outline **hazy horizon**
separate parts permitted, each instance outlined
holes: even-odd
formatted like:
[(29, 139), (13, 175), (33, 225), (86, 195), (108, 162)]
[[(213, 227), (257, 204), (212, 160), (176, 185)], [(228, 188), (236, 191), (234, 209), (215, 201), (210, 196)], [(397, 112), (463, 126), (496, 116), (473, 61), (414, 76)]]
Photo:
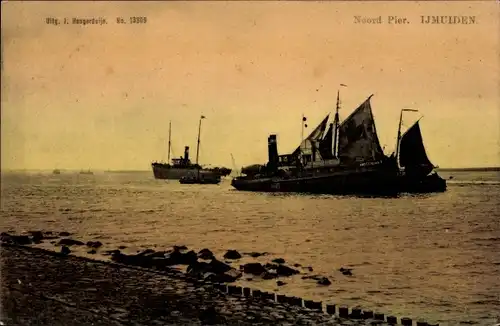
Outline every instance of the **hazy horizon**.
[[(233, 168), (231, 153), (238, 167), (267, 161), (267, 136), (276, 132), (280, 154), (290, 152), (300, 143), (302, 114), (308, 117), (308, 126), (313, 127), (329, 112), (334, 113), (337, 91), (341, 82), (342, 120), (370, 95), (380, 142), (388, 155), (394, 150), (400, 110), (404, 108), (417, 108), (421, 113), (405, 115), (406, 128), (422, 115), (421, 126), (427, 152), (433, 164), (445, 168), (500, 167), (500, 32), (498, 6), (495, 2), (276, 2), (74, 2), (70, 4), (51, 2), (2, 2), (2, 55), (1, 170), (51, 170), (55, 168), (73, 170), (148, 170), (152, 161), (167, 160), (168, 124), (172, 121), (172, 157), (181, 155), (186, 144), (194, 161), (199, 117), (204, 115), (200, 153), (200, 164)], [(425, 25), (420, 23), (420, 15), (475, 15), (478, 23), (471, 25)], [(46, 17), (107, 17), (108, 25), (51, 25), (44, 22)], [(410, 19), (409, 25), (354, 24), (354, 15), (370, 17), (396, 15)], [(116, 25), (117, 16), (146, 16), (147, 24)]]
[[(116, 169), (95, 169), (81, 168), (77, 169), (60, 167), (61, 168), (55, 168), (60, 171), (75, 172), (85, 171), (89, 170), (93, 172), (151, 172), (151, 167), (140, 169), (126, 169), (122, 170)], [(482, 167), (464, 167), (460, 168), (446, 167), (437, 167), (436, 170), (441, 171), (449, 170), (464, 171), (500, 171), (500, 166), (484, 166)], [(52, 172), (56, 169), (17, 169), (2, 169), (3, 172)], [(238, 172), (242, 166), (237, 166), (238, 171), (235, 171), (232, 166), (226, 166), (233, 170), (232, 172)]]

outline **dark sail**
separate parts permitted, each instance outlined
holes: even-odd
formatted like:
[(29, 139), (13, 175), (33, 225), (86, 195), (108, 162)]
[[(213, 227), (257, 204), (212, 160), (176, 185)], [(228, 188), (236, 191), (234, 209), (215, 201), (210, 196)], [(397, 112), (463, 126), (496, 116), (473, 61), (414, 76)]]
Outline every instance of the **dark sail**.
[(309, 135), (300, 145), (293, 153), (293, 155), (299, 155), (299, 153), (305, 149), (308, 151), (312, 152), (313, 147), (318, 148), (315, 144), (322, 136), (325, 132), (329, 116), (329, 113), (322, 121)]
[(399, 161), (401, 166), (405, 168), (405, 172), (407, 175), (414, 176), (418, 175), (423, 176), (428, 175), (433, 169), (433, 165), (428, 158), (425, 149), (421, 132), (418, 120), (413, 126), (406, 131), (401, 138), (400, 145)]
[(376, 130), (370, 103), (371, 95), (367, 100), (358, 107), (339, 127), (339, 136), (338, 151), (341, 162), (349, 163), (356, 162), (371, 162), (381, 160), (385, 157), (382, 149), (380, 145)]
[(327, 132), (325, 137), (319, 142), (319, 151), (322, 158), (322, 159), (326, 160), (331, 159), (334, 157), (332, 151), (333, 140), (334, 126), (335, 125), (331, 124)]

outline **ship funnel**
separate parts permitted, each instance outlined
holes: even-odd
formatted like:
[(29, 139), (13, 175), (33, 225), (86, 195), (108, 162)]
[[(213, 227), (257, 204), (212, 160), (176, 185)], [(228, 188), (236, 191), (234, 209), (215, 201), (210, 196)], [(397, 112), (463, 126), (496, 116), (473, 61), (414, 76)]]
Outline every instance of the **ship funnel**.
[(185, 146), (184, 155), (184, 160), (187, 162), (189, 159), (189, 146)]
[(269, 168), (274, 171), (277, 169), (278, 163), (277, 139), (276, 135), (270, 135), (268, 138), (268, 160), (269, 160), (268, 164)]

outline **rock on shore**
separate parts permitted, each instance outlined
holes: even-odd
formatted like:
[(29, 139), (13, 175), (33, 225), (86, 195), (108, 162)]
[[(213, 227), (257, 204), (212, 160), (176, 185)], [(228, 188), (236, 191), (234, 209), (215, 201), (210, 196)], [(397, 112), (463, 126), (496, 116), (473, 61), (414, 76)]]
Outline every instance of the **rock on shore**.
[[(91, 255), (99, 254), (109, 256), (112, 261), (131, 266), (135, 266), (165, 271), (177, 270), (180, 265), (187, 265), (186, 273), (190, 276), (205, 281), (229, 283), (237, 281), (242, 277), (249, 281), (269, 280), (290, 277), (305, 272), (301, 279), (306, 280), (310, 279), (316, 281), (319, 286), (328, 286), (332, 283), (328, 278), (320, 275), (307, 275), (307, 272), (313, 272), (312, 267), (302, 267), (302, 272), (286, 265), (284, 258), (274, 258), (270, 262), (263, 264), (256, 262), (245, 263), (239, 266), (239, 270), (229, 265), (244, 257), (238, 251), (233, 249), (227, 250), (223, 256), (225, 262), (218, 260), (212, 251), (207, 248), (201, 250), (197, 253), (183, 245), (175, 245), (172, 249), (164, 251), (156, 251), (152, 249), (146, 249), (133, 254), (127, 254), (120, 252), (127, 247), (121, 246), (114, 250), (102, 250), (104, 244), (99, 241), (89, 241), (85, 242), (70, 238), (71, 234), (67, 232), (41, 231), (29, 231), (19, 235), (15, 235), (3, 232), (0, 235), (0, 242), (2, 243), (26, 246), (39, 244), (51, 239), (50, 243), (59, 248), (58, 250), (62, 255), (77, 254), (82, 250)], [(252, 252), (243, 254), (254, 258), (269, 255), (267, 252), (261, 253)], [(344, 275), (352, 276), (351, 270), (343, 267), (338, 270)], [(276, 280), (277, 286), (285, 286), (287, 282)], [(300, 264), (295, 263), (293, 267), (301, 267)]]

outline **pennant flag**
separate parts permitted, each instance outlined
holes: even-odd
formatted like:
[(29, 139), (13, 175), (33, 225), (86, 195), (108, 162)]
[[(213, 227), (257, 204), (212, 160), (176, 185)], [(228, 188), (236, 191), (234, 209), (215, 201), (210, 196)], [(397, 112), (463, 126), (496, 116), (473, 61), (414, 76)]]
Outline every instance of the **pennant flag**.
[(203, 115), (201, 115), (201, 119), (205, 119), (206, 117)]
[(344, 84), (340, 84), (340, 86), (342, 86), (346, 87), (348, 86)]

